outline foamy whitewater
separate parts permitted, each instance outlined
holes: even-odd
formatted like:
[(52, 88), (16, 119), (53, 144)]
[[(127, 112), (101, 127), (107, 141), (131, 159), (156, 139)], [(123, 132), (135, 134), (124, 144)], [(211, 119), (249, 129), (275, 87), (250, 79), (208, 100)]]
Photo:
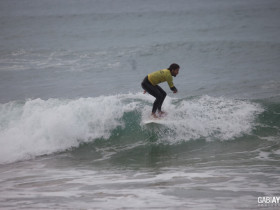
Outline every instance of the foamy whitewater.
[[(34, 0), (1, 0), (0, 5), (0, 168), (0, 209), (214, 209), (279, 209), (280, 163), (280, 70), (280, 3), (276, 0), (221, 1), (217, 0), (152, 0), (148, 1), (132, 0), (81, 0), (40, 1)], [(166, 83), (159, 84), (168, 93), (162, 108), (168, 114), (156, 123), (145, 124), (149, 120), (154, 98), (148, 94), (144, 94), (140, 83), (148, 73), (168, 67), (174, 61), (181, 66), (179, 74), (173, 81), (179, 93), (173, 94)]]
[[(13, 102), (1, 105), (1, 122), (3, 122), (1, 129), (1, 162), (4, 163), (33, 158), (39, 155), (50, 154), (77, 147), (82, 143), (88, 142), (92, 142), (97, 139), (109, 140), (115, 130), (125, 130), (127, 125), (132, 126), (140, 133), (150, 128), (143, 123), (144, 119), (149, 119), (151, 104), (154, 99), (150, 96), (139, 93), (137, 94), (126, 94), (110, 96), (102, 96), (94, 98), (82, 98), (75, 100), (66, 100), (50, 99), (45, 101), (40, 99), (29, 100), (22, 104)], [(257, 115), (264, 110), (257, 104), (244, 101), (231, 100), (220, 98), (214, 98), (206, 96), (190, 99), (185, 99), (167, 98), (165, 102), (166, 110), (170, 110), (164, 120), (164, 126), (153, 132), (160, 136), (158, 143), (163, 143), (173, 144), (183, 141), (187, 141), (202, 138), (209, 140), (218, 139), (222, 140), (227, 140), (250, 133), (255, 125), (254, 121)], [(129, 120), (124, 117), (129, 114), (133, 116)], [(101, 105), (102, 111), (99, 110)]]

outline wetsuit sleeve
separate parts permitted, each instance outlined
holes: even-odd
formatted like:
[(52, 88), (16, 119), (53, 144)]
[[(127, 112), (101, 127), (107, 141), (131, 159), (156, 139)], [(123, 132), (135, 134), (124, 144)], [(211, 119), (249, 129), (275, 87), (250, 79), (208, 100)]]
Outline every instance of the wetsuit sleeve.
[(167, 77), (167, 82), (169, 86), (172, 91), (177, 91), (177, 90), (173, 83), (173, 79), (171, 75)]
[(170, 75), (166, 76), (166, 80), (170, 88), (174, 87), (172, 75), (171, 77), (171, 73)]

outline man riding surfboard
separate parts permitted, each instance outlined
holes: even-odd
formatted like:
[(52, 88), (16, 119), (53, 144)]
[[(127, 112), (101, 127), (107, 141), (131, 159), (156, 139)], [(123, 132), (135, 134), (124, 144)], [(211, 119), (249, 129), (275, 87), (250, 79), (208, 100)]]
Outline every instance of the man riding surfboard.
[(171, 64), (169, 68), (160, 70), (149, 74), (146, 76), (141, 84), (143, 89), (144, 89), (144, 93), (148, 92), (148, 93), (156, 98), (153, 104), (152, 112), (152, 116), (156, 118), (157, 118), (156, 111), (158, 111), (160, 117), (161, 116), (165, 113), (161, 110), (161, 108), (164, 100), (166, 96), (166, 92), (157, 84), (164, 82), (167, 82), (170, 88), (173, 92), (173, 93), (177, 93), (177, 89), (174, 85), (172, 76), (175, 77), (178, 75), (180, 67), (178, 64), (174, 63), (172, 64)]

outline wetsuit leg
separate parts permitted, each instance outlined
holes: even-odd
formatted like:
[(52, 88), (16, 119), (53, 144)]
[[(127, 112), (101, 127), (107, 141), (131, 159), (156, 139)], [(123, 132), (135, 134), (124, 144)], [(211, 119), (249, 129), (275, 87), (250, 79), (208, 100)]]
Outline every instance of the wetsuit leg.
[(161, 108), (167, 94), (166, 93), (161, 87), (157, 85), (157, 87), (161, 94), (160, 95), (160, 96), (159, 100), (160, 100), (157, 108), (158, 108), (159, 111), (161, 111)]
[(152, 113), (154, 113), (158, 110), (161, 111), (161, 107), (164, 100), (166, 96), (166, 92), (159, 86), (158, 85), (154, 86), (149, 82), (148, 77), (147, 78), (146, 76), (141, 85), (143, 89), (147, 91), (150, 95), (154, 96), (157, 99), (154, 102), (153, 106)]

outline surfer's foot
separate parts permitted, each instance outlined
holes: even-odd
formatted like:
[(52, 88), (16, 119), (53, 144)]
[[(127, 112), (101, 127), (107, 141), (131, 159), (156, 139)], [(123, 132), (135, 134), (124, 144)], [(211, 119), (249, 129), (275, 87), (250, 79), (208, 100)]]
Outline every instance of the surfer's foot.
[(167, 113), (163, 111), (159, 111), (159, 116), (162, 117), (167, 115)]
[(152, 113), (151, 116), (156, 119), (160, 118), (154, 113)]

